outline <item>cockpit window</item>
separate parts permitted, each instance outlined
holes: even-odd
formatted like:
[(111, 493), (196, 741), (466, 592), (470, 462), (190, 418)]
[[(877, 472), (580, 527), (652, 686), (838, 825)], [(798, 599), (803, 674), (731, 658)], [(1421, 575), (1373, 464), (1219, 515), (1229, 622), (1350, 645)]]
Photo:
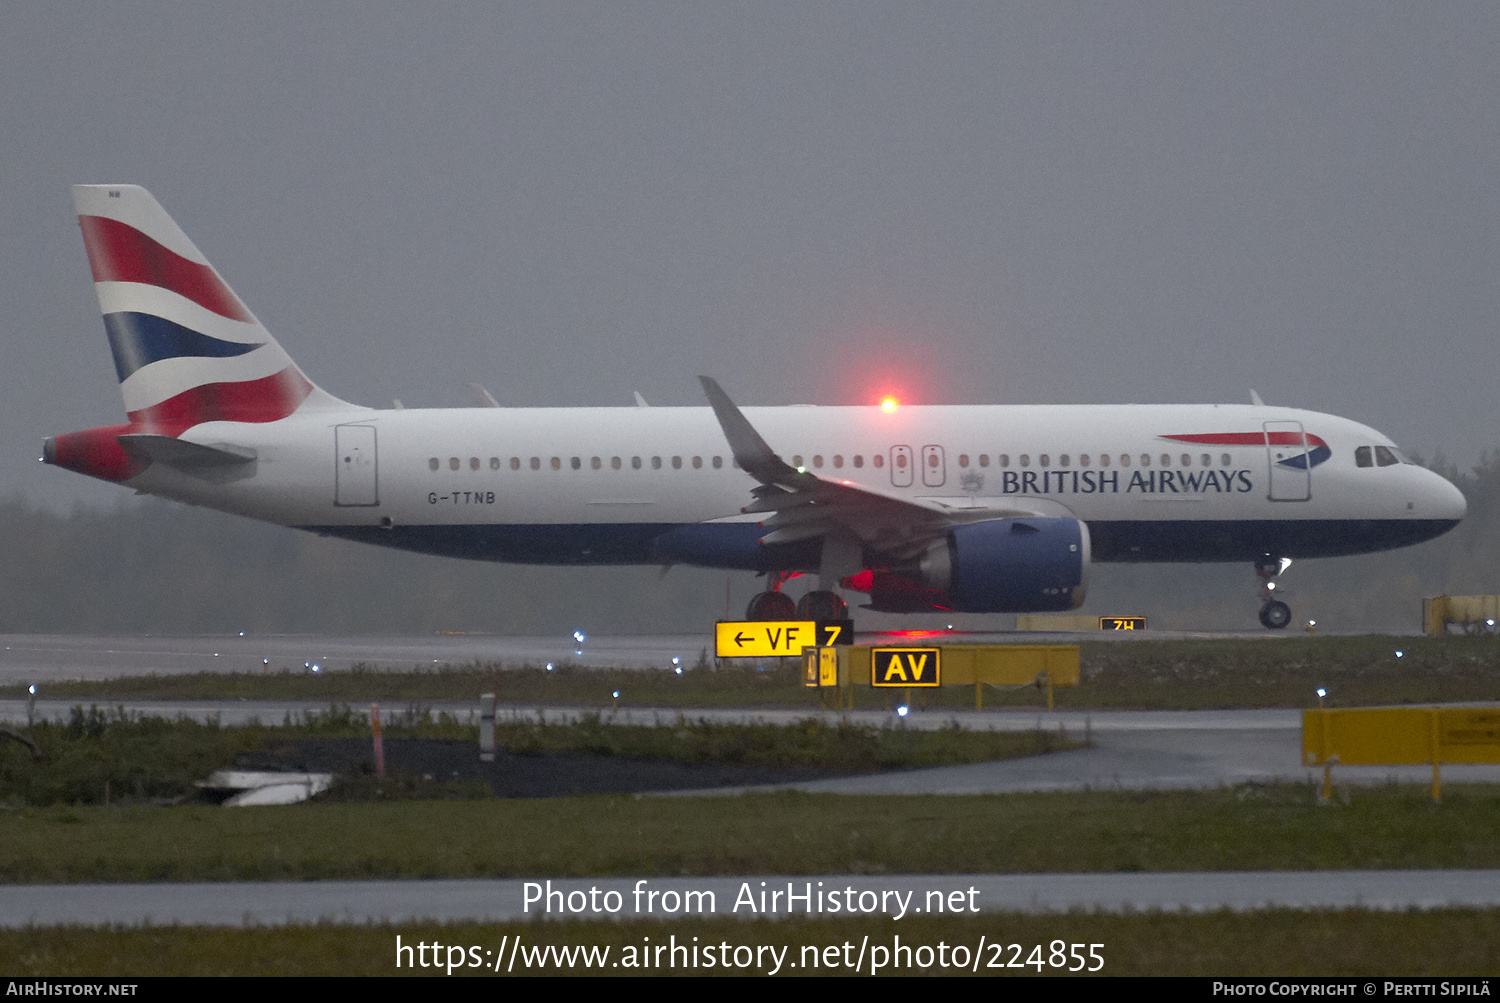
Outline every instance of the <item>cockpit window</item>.
[(1377, 465), (1382, 467), (1400, 464), (1400, 460), (1394, 452), (1389, 447), (1376, 445), (1375, 450)]
[(1358, 447), (1355, 451), (1355, 458), (1357, 467), (1365, 468), (1373, 466), (1372, 449), (1369, 445)]

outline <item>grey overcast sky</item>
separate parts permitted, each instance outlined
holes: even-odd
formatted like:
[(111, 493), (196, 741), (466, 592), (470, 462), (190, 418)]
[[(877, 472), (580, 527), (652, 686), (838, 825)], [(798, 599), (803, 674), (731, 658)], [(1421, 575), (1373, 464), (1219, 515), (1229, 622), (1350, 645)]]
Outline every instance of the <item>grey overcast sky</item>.
[(635, 389), (657, 404), (701, 404), (695, 373), (713, 373), (743, 403), (867, 403), (889, 388), (916, 403), (1245, 402), (1252, 386), (1269, 402), (1330, 411), (1372, 424), (1410, 448), (1470, 462), (1500, 443), (1500, 268), (1500, 6), (1493, 3), (1012, 3), (59, 4), (9, 0), (0, 11), (0, 492), (56, 507), (110, 500), (120, 491), (36, 463), (41, 436), (124, 419), (67, 187), (74, 182), (138, 182), (151, 190), (317, 383), (362, 404), (457, 405), (471, 380), (508, 405), (627, 405)]

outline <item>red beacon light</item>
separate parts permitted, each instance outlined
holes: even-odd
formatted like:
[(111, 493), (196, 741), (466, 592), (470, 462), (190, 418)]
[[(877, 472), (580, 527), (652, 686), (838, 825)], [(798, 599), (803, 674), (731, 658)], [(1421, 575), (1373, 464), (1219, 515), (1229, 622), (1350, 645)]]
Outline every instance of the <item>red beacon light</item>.
[(894, 396), (886, 396), (881, 401), (879, 406), (882, 411), (887, 414), (894, 413), (899, 406), (899, 402)]

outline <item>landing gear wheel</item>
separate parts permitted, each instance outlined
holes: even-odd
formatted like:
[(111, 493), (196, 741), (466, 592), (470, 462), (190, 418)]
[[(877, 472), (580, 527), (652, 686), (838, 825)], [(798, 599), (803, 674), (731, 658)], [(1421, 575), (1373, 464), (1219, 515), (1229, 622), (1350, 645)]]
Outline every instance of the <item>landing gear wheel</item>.
[(796, 605), (791, 598), (778, 591), (760, 592), (753, 596), (747, 608), (746, 619), (752, 621), (783, 621), (795, 619)]
[(1287, 627), (1291, 619), (1291, 609), (1286, 603), (1275, 598), (1276, 583), (1272, 580), (1281, 575), (1292, 562), (1290, 559), (1279, 557), (1271, 553), (1264, 553), (1254, 561), (1255, 572), (1261, 583), (1261, 592), (1264, 602), (1259, 614), (1259, 619), (1263, 626), (1272, 630), (1280, 630)]
[(807, 593), (797, 603), (795, 609), (798, 618), (804, 620), (812, 620), (820, 622), (842, 620), (848, 619), (848, 607), (844, 600), (833, 591), (815, 590)]
[(1291, 622), (1291, 608), (1284, 602), (1273, 600), (1267, 602), (1262, 608), (1259, 615), (1260, 622), (1268, 629), (1277, 630), (1284, 629)]

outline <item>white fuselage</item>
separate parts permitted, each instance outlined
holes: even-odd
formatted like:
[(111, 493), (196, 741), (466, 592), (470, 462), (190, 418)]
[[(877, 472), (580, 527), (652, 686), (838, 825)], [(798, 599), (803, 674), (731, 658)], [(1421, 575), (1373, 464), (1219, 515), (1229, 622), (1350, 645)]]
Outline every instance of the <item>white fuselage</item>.
[(775, 573), (816, 570), (824, 588), (859, 579), (884, 608), (954, 608), (984, 611), (1070, 609), (1083, 599), (1088, 561), (1255, 561), (1264, 574), (1284, 558), (1369, 552), (1427, 540), (1449, 529), (1464, 515), (1464, 497), (1440, 476), (1405, 462), (1379, 432), (1334, 416), (1264, 406), (928, 406), (739, 408), (712, 377), (699, 376), (709, 408), (369, 410), (342, 402), (314, 385), (147, 190), (136, 185), (76, 185), (74, 200), (128, 423), (51, 436), (43, 444), (44, 461), (148, 493), (333, 536), (432, 554), (544, 564), (687, 564)]
[[(813, 473), (956, 509), (1016, 506), (1076, 517), (1091, 526), (1097, 560), (1241, 560), (1251, 551), (1305, 557), (1376, 550), (1433, 537), (1463, 518), (1465, 499), (1446, 479), (1410, 463), (1358, 466), (1357, 448), (1393, 445), (1377, 431), (1343, 418), (1296, 409), (1239, 405), (1122, 405), (1118, 406), (954, 406), (746, 408), (744, 414), (781, 457)], [(155, 463), (130, 482), (143, 491), (267, 521), (419, 550), (501, 560), (548, 560), (526, 546), (526, 533), (579, 527), (587, 540), (606, 539), (612, 526), (635, 541), (619, 550), (563, 544), (558, 563), (645, 563), (661, 559), (638, 544), (668, 528), (701, 524), (755, 524), (757, 517), (740, 513), (756, 483), (734, 464), (720, 427), (709, 407), (398, 410), (326, 409), (263, 424), (219, 422), (200, 425), (183, 434), (184, 440), (254, 449), (254, 475), (219, 484)], [(1270, 427), (1305, 429), (1308, 451), (1300, 467), (1287, 467), (1284, 446), (1239, 442)], [(501, 529), (521, 550), (467, 550), (457, 543), (464, 527)], [(442, 546), (411, 542), (414, 529), (441, 532)], [(1185, 523), (1193, 543), (1176, 547), (1168, 538)], [(1325, 457), (1311, 451), (1313, 442), (1326, 444)]]

